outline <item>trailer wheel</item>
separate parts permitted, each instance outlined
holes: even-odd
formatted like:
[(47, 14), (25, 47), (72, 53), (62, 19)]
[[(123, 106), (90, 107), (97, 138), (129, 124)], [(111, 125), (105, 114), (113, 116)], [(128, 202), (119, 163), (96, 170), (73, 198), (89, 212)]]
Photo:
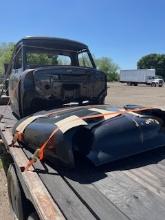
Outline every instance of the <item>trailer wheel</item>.
[(27, 218), (27, 220), (39, 220), (39, 218), (36, 212), (34, 212), (30, 214)]
[(23, 210), (22, 198), (22, 194), (20, 186), (15, 170), (14, 165), (11, 164), (8, 169), (7, 173), (8, 191), (10, 206), (13, 216), (14, 216), (19, 220), (20, 220), (24, 219)]

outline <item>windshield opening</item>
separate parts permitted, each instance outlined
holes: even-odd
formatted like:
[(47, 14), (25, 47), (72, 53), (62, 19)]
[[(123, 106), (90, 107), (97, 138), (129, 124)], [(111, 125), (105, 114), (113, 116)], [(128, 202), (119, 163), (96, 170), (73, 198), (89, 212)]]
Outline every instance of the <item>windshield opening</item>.
[(155, 78), (158, 79), (163, 79), (163, 77), (159, 75), (156, 75)]
[(58, 50), (49, 48), (35, 47), (34, 48), (28, 47), (25, 51), (25, 62), (27, 67), (30, 68), (45, 66), (55, 66), (59, 65), (66, 66), (64, 65), (71, 66), (79, 66), (92, 68), (94, 67), (91, 60), (87, 50), (78, 51), (64, 50)]

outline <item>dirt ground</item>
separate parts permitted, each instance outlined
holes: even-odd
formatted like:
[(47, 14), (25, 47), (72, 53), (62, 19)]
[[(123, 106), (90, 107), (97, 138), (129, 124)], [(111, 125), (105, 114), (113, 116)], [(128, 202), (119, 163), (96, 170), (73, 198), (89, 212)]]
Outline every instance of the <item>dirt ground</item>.
[[(122, 106), (126, 104), (137, 104), (147, 106), (165, 106), (165, 87), (160, 88), (158, 87), (152, 87), (143, 85), (139, 86), (127, 86), (126, 84), (114, 83), (109, 83), (108, 86), (108, 96), (106, 97), (106, 101), (107, 105), (108, 103), (114, 106)], [(2, 219), (7, 220), (11, 220), (11, 218), (9, 208), (6, 178), (5, 173), (3, 169), (0, 164), (0, 220)]]
[(106, 103), (109, 103), (115, 106), (122, 106), (126, 104), (136, 104), (143, 105), (148, 107), (153, 106), (153, 107), (158, 106), (165, 106), (165, 87), (152, 87), (144, 85), (134, 86), (127, 86), (126, 84), (116, 83), (111, 83), (109, 84), (108, 85), (108, 94), (106, 98)]

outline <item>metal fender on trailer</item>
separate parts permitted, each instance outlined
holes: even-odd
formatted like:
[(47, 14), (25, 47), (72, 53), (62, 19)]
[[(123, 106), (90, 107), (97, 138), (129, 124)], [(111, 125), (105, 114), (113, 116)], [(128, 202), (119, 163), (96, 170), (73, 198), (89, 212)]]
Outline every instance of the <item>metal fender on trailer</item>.
[(75, 156), (74, 152), (77, 152), (84, 157), (88, 158), (96, 166), (100, 165), (149, 150), (165, 145), (165, 132), (164, 128), (165, 124), (165, 112), (159, 109), (153, 108), (146, 108), (135, 106), (127, 106), (123, 109), (113, 108), (107, 105), (103, 105), (101, 106), (89, 106), (52, 111), (36, 113), (35, 115), (25, 118), (18, 122), (13, 131), (13, 134), (19, 133), (21, 137), (20, 140), (23, 145), (24, 146), (35, 150), (44, 146), (44, 157), (47, 159), (55, 162), (60, 161), (64, 165), (70, 167), (74, 167), (75, 163)]

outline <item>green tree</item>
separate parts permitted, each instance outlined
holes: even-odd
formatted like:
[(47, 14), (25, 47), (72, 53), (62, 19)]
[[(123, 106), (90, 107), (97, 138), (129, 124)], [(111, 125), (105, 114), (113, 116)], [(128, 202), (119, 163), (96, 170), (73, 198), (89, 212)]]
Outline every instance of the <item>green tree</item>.
[(165, 54), (160, 54), (152, 53), (154, 54), (149, 54), (147, 55), (142, 57), (137, 63), (137, 68), (140, 69), (154, 69), (156, 70), (156, 74), (162, 76), (165, 80)]
[(14, 43), (4, 43), (0, 44), (0, 74), (3, 74), (4, 70), (4, 63), (9, 63), (10, 60), (14, 49)]
[(95, 59), (96, 65), (98, 68), (100, 70), (106, 73), (107, 77), (107, 80), (110, 81), (117, 81), (119, 80), (118, 69), (119, 71), (119, 66), (112, 61), (113, 60), (107, 57), (102, 57), (100, 58)]

